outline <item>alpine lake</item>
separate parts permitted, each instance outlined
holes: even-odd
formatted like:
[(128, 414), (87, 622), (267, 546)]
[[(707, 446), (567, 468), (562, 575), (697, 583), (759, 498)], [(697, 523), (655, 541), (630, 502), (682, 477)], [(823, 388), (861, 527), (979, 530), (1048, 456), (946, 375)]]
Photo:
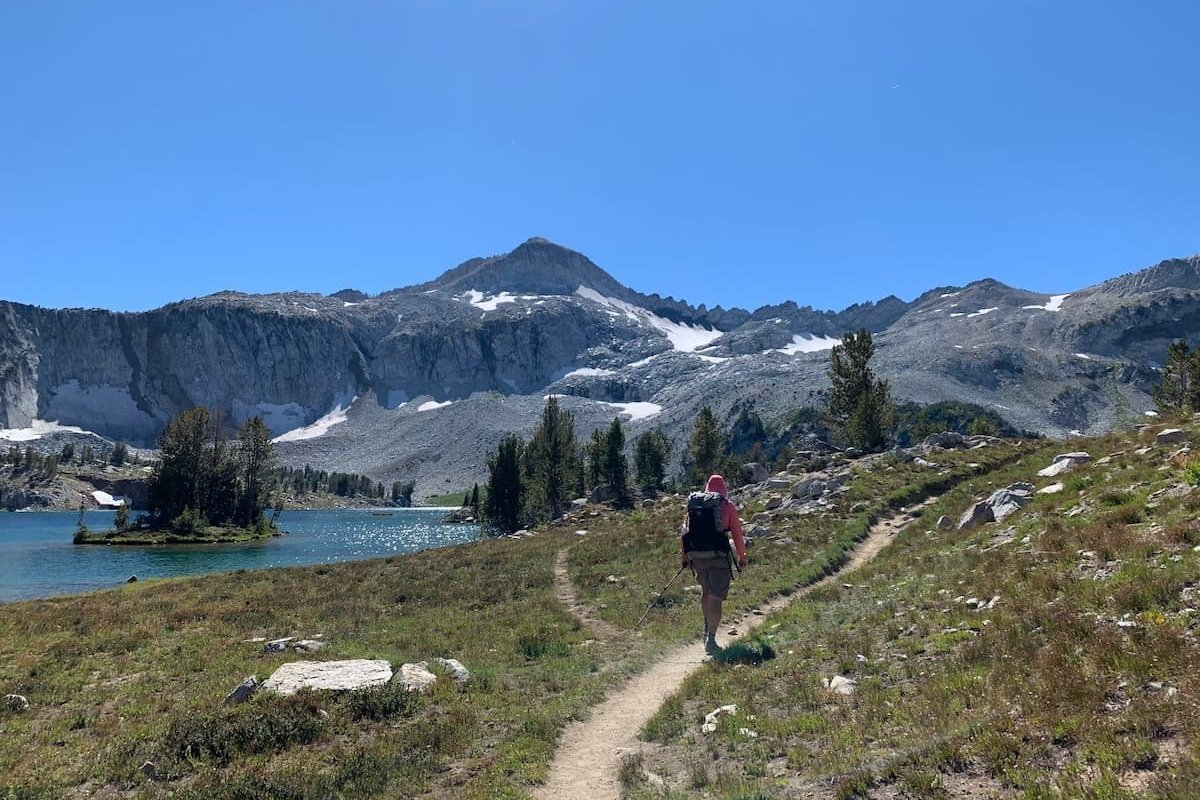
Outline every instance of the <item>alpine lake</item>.
[[(392, 508), (373, 510), (285, 510), (278, 522), (285, 535), (238, 543), (194, 545), (73, 545), (72, 540), (79, 512), (0, 513), (0, 603), (101, 589), (123, 584), (135, 575), (138, 580), (206, 574), (216, 572), (304, 565), (384, 557), (475, 540), (480, 535), (478, 526), (442, 523), (447, 508)], [(85, 511), (85, 525), (95, 532), (112, 528), (115, 511)]]

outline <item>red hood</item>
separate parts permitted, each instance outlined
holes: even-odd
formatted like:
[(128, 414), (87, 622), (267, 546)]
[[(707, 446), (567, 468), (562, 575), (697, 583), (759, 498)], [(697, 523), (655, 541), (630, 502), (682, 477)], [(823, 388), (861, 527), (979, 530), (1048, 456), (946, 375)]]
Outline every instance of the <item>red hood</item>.
[(726, 484), (722, 476), (718, 475), (713, 475), (708, 478), (706, 489), (707, 492), (714, 492), (719, 494), (723, 497), (727, 497), (727, 489)]

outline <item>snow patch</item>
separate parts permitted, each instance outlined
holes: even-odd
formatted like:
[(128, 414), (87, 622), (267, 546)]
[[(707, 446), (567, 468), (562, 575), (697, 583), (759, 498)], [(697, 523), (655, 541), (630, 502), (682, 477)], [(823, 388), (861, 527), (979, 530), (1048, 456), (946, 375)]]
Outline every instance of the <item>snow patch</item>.
[(579, 297), (590, 300), (602, 306), (619, 312), (632, 321), (654, 328), (667, 337), (675, 350), (683, 352), (693, 352), (710, 344), (724, 334), (718, 329), (707, 329), (699, 325), (688, 325), (670, 321), (640, 307), (615, 298), (605, 296), (591, 288), (580, 286), (575, 293)]
[(939, 296), (943, 299), (952, 298), (958, 296), (961, 292), (952, 292), (950, 293), (944, 293)]
[(841, 339), (825, 336), (795, 334), (791, 343), (780, 348), (766, 352), (777, 352), (792, 355), (828, 350), (837, 345), (841, 344)]
[(998, 307), (989, 307), (967, 314), (968, 317), (975, 317), (985, 315), (998, 310)]
[(46, 435), (59, 432), (85, 434), (90, 432), (74, 426), (64, 426), (55, 421), (47, 421), (35, 419), (31, 423), (31, 427), (15, 429), (0, 429), (0, 440), (15, 442), (25, 442), (38, 440)]
[(309, 425), (289, 431), (273, 439), (272, 443), (282, 443), (308, 440), (318, 438), (328, 433), (333, 427), (346, 421), (350, 406), (357, 400), (357, 395), (348, 400), (337, 404), (335, 408)]
[(447, 401), (439, 402), (434, 400), (430, 400), (420, 404), (417, 408), (418, 412), (432, 411), (452, 405), (453, 401)]
[(1151, 417), (1155, 417), (1159, 416), (1158, 412), (1153, 410), (1148, 410), (1144, 412), (1144, 416)]
[(1060, 310), (1063, 302), (1071, 294), (1052, 295), (1045, 305), (1028, 305), (1022, 307), (1026, 309), (1041, 310), (1055, 312)]
[(112, 495), (106, 492), (100, 490), (96, 490), (91, 493), (95, 501), (101, 506), (111, 508), (119, 507), (125, 505), (125, 500), (116, 498)]
[(544, 300), (538, 295), (516, 295), (503, 291), (496, 295), (489, 296), (479, 290), (468, 290), (462, 294), (458, 298), (485, 312), (494, 311), (502, 304), (513, 304), (520, 300)]
[(567, 372), (563, 378), (578, 377), (605, 377), (617, 374), (612, 370), (599, 368), (583, 367)]
[(1093, 360), (1091, 355), (1083, 353), (1074, 353), (1073, 355), (1078, 358), (1085, 360)]
[(269, 429), (273, 432), (285, 432), (293, 430), (302, 425), (307, 409), (297, 403), (276, 404), (264, 402), (260, 402), (253, 407), (254, 413), (247, 414), (247, 416), (260, 416)]
[(406, 391), (401, 389), (393, 389), (388, 392), (385, 402), (385, 407), (391, 411), (406, 404), (410, 400)]
[(630, 422), (634, 422), (653, 417), (662, 412), (663, 406), (649, 402), (628, 402), (622, 403), (610, 402), (606, 402), (602, 404), (618, 409), (621, 415), (628, 416)]
[(639, 368), (647, 365), (663, 354), (656, 354), (626, 365), (629, 368)]

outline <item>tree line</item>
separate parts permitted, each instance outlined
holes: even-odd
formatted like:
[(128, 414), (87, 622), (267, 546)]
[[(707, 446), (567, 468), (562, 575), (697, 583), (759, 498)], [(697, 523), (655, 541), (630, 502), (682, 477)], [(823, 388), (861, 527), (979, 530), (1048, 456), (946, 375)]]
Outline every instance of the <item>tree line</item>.
[(365, 475), (360, 474), (317, 470), (307, 464), (303, 468), (283, 467), (279, 469), (280, 485), (296, 493), (324, 493), (353, 498), (358, 497), (373, 499), (403, 507), (411, 506), (415, 482), (392, 481), (390, 487)]
[[(556, 396), (550, 396), (529, 442), (515, 433), (505, 437), (488, 459), (488, 477), (482, 511), (483, 519), (494, 529), (510, 532), (529, 524), (559, 518), (567, 509), (574, 498), (589, 496), (609, 501), (620, 507), (630, 505), (632, 494), (625, 431), (619, 417), (615, 417), (607, 428), (595, 430), (585, 442), (576, 434), (574, 414), (562, 408)], [(669, 439), (660, 431), (651, 431), (641, 435), (634, 443), (634, 482), (642, 492), (651, 493), (663, 487), (671, 447)]]
[(58, 453), (42, 454), (29, 445), (22, 450), (18, 445), (11, 445), (7, 451), (0, 455), (0, 463), (10, 465), (19, 471), (32, 474), (45, 480), (57, 476), (60, 467), (69, 466), (104, 465), (109, 464), (119, 467), (128, 463), (137, 464), (142, 462), (128, 450), (128, 446), (119, 442), (113, 448), (98, 450), (90, 446), (77, 447), (72, 443), (66, 443)]
[[(584, 444), (577, 441), (573, 416), (551, 397), (529, 442), (514, 434), (505, 438), (488, 460), (489, 475), (483, 513), (485, 523), (499, 531), (512, 531), (529, 524), (557, 518), (568, 508), (571, 497), (589, 496), (622, 505), (631, 500), (625, 433), (618, 417), (606, 430), (595, 430)], [(787, 425), (791, 433), (803, 430), (807, 422), (826, 440), (867, 452), (881, 450), (896, 441), (898, 420), (911, 434), (971, 415), (963, 424), (980, 433), (1007, 433), (1003, 419), (978, 407), (955, 403), (938, 410), (923, 410), (913, 404), (894, 406), (888, 382), (877, 376), (870, 365), (876, 349), (869, 330), (847, 333), (831, 351), (828, 372), (830, 382), (827, 409), (800, 410)], [(690, 486), (699, 486), (709, 474), (722, 473), (733, 488), (744, 480), (742, 466), (748, 462), (770, 463), (773, 457), (785, 463), (791, 452), (787, 437), (772, 438), (767, 425), (749, 405), (735, 406), (736, 417), (730, 426), (723, 425), (711, 407), (705, 404), (698, 413), (680, 460), (682, 471), (669, 483), (667, 473), (672, 453), (671, 441), (662, 430), (649, 430), (634, 441), (632, 449), (636, 488), (647, 494), (681, 481)]]

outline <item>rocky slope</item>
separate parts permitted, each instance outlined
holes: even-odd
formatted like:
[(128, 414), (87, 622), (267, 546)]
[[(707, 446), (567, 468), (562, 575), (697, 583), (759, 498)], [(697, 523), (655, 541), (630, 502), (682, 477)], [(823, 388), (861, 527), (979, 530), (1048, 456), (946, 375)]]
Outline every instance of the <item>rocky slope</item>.
[(261, 413), (277, 435), (285, 461), (418, 481), (418, 495), (459, 487), (481, 476), (486, 452), (505, 431), (530, 429), (547, 393), (563, 394), (585, 429), (621, 414), (636, 431), (658, 425), (680, 440), (703, 403), (723, 413), (749, 400), (766, 416), (822, 399), (828, 349), (843, 331), (864, 326), (877, 334), (879, 367), (900, 399), (966, 401), (993, 407), (1017, 426), (1056, 435), (1103, 430), (1122, 416), (1139, 416), (1151, 408), (1149, 392), (1169, 340), (1200, 335), (1200, 257), (1174, 260), (1067, 295), (1047, 296), (984, 279), (963, 287), (937, 287), (910, 303), (891, 297), (829, 313), (787, 302), (753, 311), (699, 307), (626, 288), (584, 256), (537, 238), (501, 256), (473, 259), (424, 284), (371, 297), (349, 289), (329, 296), (296, 293), (254, 296), (227, 292), (132, 315), (98, 310), (52, 310), (0, 302), (0, 427), (27, 430), (35, 420), (51, 420), (139, 444), (150, 444), (167, 418), (192, 404), (220, 406), (236, 421)]

